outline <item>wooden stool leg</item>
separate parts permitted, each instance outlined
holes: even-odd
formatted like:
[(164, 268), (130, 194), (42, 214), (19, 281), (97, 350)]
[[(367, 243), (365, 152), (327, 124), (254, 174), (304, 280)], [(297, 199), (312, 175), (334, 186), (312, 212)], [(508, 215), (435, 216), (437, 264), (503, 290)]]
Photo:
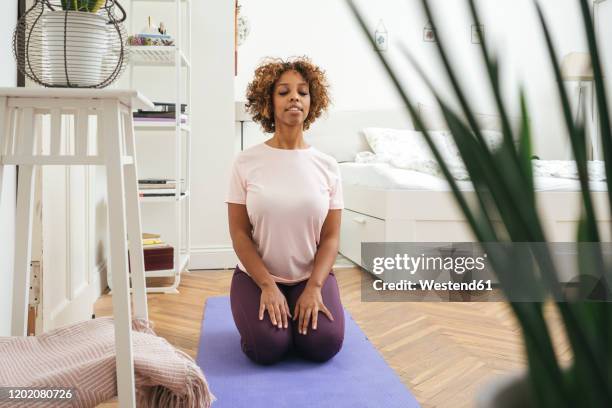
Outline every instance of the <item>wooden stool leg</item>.
[(125, 166), (125, 186), (129, 248), (131, 272), (131, 277), (134, 299), (134, 316), (148, 320), (148, 316), (146, 292), (146, 286), (144, 270), (144, 260), (142, 242), (142, 232), (138, 192), (137, 170), (133, 124), (131, 112), (124, 114), (126, 145), (126, 154), (133, 157), (133, 163)]
[[(11, 331), (13, 336), (27, 336), (27, 324), (30, 276), (31, 246), (31, 238), (33, 206), (34, 165), (21, 165), (19, 168), (15, 232), (15, 248), (13, 294), (12, 326)], [(34, 113), (32, 108), (25, 108), (21, 113), (21, 119), (18, 136), (19, 143), (16, 147), (20, 153), (32, 153), (34, 136)]]
[(8, 137), (9, 128), (8, 121), (8, 116), (9, 112), (7, 106), (7, 97), (0, 97), (0, 207), (2, 203), (3, 180), (4, 166), (2, 162), (2, 156), (6, 154), (5, 149), (5, 141)]
[(109, 238), (109, 266), (112, 274), (113, 294), (112, 298), (115, 327), (115, 335), (118, 395), (121, 407), (135, 407), (135, 392), (134, 369), (131, 336), (132, 332), (131, 323), (131, 309), (129, 291), (126, 237), (126, 220), (125, 216), (123, 166), (122, 161), (120, 107), (118, 101), (103, 101), (103, 122), (105, 145), (105, 154), (107, 183)]
[(14, 267), (13, 297), (12, 328), (11, 332), (13, 336), (27, 336), (27, 323), (29, 296), (31, 253), (31, 240), (34, 176), (33, 165), (20, 165), (19, 170), (17, 196)]

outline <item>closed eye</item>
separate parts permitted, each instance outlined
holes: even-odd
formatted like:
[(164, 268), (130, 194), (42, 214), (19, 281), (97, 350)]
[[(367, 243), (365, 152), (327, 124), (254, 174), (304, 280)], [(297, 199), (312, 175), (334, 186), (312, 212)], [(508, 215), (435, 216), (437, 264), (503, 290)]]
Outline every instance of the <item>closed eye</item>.
[[(280, 94), (278, 95), (284, 96), (288, 94), (290, 92), (286, 91), (282, 91), (278, 93)], [(308, 92), (300, 92), (298, 93), (302, 96), (307, 96), (308, 94)]]

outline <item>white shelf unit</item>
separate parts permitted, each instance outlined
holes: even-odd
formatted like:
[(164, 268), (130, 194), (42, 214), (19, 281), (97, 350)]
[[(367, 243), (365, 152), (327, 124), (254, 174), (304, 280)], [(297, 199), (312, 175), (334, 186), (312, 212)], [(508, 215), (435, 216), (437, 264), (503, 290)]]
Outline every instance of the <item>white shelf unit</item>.
[(169, 66), (173, 67), (175, 64), (175, 54), (178, 53), (178, 58), (182, 67), (190, 67), (191, 65), (189, 59), (181, 49), (175, 45), (173, 46), (129, 46), (130, 60), (131, 64), (139, 66)]
[[(175, 228), (173, 240), (163, 235), (162, 239), (174, 247), (174, 268), (167, 270), (145, 271), (146, 278), (162, 277), (174, 277), (173, 285), (162, 287), (147, 287), (147, 293), (178, 293), (181, 273), (188, 269), (190, 258), (190, 202), (191, 128), (188, 121), (182, 124), (181, 104), (187, 104), (185, 113), (188, 118), (191, 105), (191, 0), (131, 0), (130, 5), (129, 22), (128, 27), (130, 36), (137, 33), (133, 21), (135, 7), (145, 7), (153, 3), (167, 3), (174, 4), (175, 11), (174, 46), (129, 46), (130, 57), (129, 74), (130, 86), (134, 83), (134, 71), (142, 67), (166, 67), (174, 72), (174, 83), (168, 87), (174, 92), (168, 95), (174, 99), (176, 115), (174, 121), (161, 120), (153, 121), (134, 120), (134, 127), (137, 133), (144, 131), (158, 131), (172, 134), (174, 138), (174, 174), (167, 176), (178, 181), (174, 196), (140, 197), (141, 206), (169, 205), (174, 209)], [(137, 142), (137, 150), (144, 147)], [(184, 183), (179, 182), (184, 178)]]
[[(162, 121), (142, 121), (134, 120), (134, 126), (135, 130), (172, 130), (176, 128), (176, 124), (172, 122)], [(183, 131), (190, 132), (192, 128), (188, 124), (182, 123), (179, 128)]]

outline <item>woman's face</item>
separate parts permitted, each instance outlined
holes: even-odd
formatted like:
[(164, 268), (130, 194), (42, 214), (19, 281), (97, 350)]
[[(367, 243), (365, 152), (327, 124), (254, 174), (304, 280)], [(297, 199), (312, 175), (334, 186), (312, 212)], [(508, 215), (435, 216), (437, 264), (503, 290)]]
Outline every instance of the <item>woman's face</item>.
[(298, 125), (303, 126), (304, 121), (308, 115), (310, 106), (310, 98), (309, 85), (299, 72), (291, 70), (283, 73), (275, 84), (273, 95), (274, 116), (276, 124), (282, 123), (287, 126), (293, 127)]

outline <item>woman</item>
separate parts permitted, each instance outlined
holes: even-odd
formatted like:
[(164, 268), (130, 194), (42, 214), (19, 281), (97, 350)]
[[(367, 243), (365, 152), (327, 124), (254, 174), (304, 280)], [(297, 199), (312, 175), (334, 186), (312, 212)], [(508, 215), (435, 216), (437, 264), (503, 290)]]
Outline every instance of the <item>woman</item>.
[(259, 122), (265, 132), (274, 134), (267, 141), (241, 152), (234, 162), (227, 201), (230, 233), (235, 251), (240, 261), (233, 274), (230, 295), (233, 317), (241, 337), (242, 350), (252, 360), (260, 364), (274, 364), (293, 348), (306, 359), (323, 362), (330, 359), (340, 350), (344, 337), (344, 314), (335, 277), (331, 269), (337, 254), (343, 199), (338, 165), (334, 159), (307, 145), (303, 133), (329, 105), (328, 86), (323, 72), (305, 57), (287, 61), (275, 59), (265, 61), (256, 69), (254, 78), (247, 88), (247, 107), (255, 122)]

